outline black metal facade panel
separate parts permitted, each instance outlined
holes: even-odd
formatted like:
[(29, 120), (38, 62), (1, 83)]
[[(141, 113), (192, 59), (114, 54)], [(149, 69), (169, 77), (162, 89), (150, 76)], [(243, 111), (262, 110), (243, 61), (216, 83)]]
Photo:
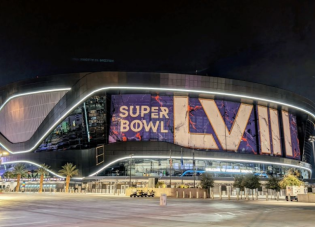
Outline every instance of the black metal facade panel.
[[(136, 155), (146, 155), (151, 156), (158, 155), (169, 156), (171, 151), (173, 156), (181, 156), (181, 151), (183, 156), (192, 156), (192, 149), (183, 147), (173, 144), (165, 142), (155, 142), (133, 141), (129, 141), (127, 142), (121, 142), (117, 143), (109, 144), (105, 146), (105, 159), (111, 155), (122, 157), (130, 156), (131, 154)], [(195, 157), (203, 157), (224, 159), (243, 160), (251, 160), (262, 161), (283, 163), (295, 165), (299, 165), (300, 162), (296, 160), (279, 157), (262, 155), (244, 154), (223, 151), (221, 152), (206, 151), (194, 150)], [(110, 159), (108, 162), (109, 162), (114, 160)]]
[[(8, 97), (7, 93), (12, 95), (32, 89), (37, 90), (41, 88), (49, 89), (53, 87), (48, 82), (59, 83), (59, 86), (71, 86), (71, 90), (65, 95), (49, 113), (32, 137), (26, 142), (15, 144), (10, 143), (0, 134), (0, 140), (6, 147), (12, 151), (28, 150), (32, 148), (52, 126), (55, 122), (59, 121), (68, 110), (75, 104), (80, 101), (91, 92), (102, 87), (117, 86), (131, 86), (171, 88), (177, 88), (195, 90), (222, 92), (259, 97), (287, 103), (298, 106), (315, 113), (315, 104), (303, 97), (287, 91), (266, 86), (242, 81), (213, 77), (209, 77), (193, 75), (160, 73), (112, 72), (96, 72), (94, 73), (85, 73), (64, 75), (53, 77), (47, 77), (46, 80), (42, 78), (36, 84), (33, 79), (30, 83), (22, 82), (9, 85), (2, 89), (2, 100)], [(146, 92), (144, 89), (138, 92)], [(150, 93), (155, 91), (149, 90)], [(112, 90), (113, 93), (118, 92)]]
[(97, 170), (95, 155), (95, 149), (87, 149), (85, 150), (73, 150), (53, 152), (29, 153), (13, 155), (6, 157), (6, 161), (15, 161), (22, 160), (34, 162), (38, 164), (44, 164), (51, 166), (51, 170), (57, 174), (61, 167), (67, 163), (71, 163), (75, 165), (79, 171), (78, 177), (87, 176), (92, 172)]
[[(29, 153), (13, 155), (6, 157), (6, 162), (9, 161), (25, 160), (34, 162), (40, 164), (44, 163), (50, 166), (53, 171), (58, 172), (64, 164), (65, 165), (67, 162), (75, 164), (79, 170), (79, 177), (86, 177), (107, 165), (111, 162), (123, 157), (128, 157), (132, 154), (135, 156), (145, 155), (146, 156), (170, 156), (170, 149), (172, 152), (172, 156), (181, 156), (181, 150), (184, 157), (191, 157), (192, 160), (192, 149), (180, 147), (180, 146), (164, 142), (120, 142), (122, 143), (109, 144), (104, 147), (104, 162), (100, 165), (96, 166), (96, 153), (95, 149), (73, 150), (50, 152)], [(195, 150), (195, 158), (202, 157), (224, 159), (233, 159), (234, 163), (238, 160), (252, 160), (261, 161), (282, 163), (295, 165), (299, 165), (300, 161), (285, 158), (260, 155), (242, 154), (222, 152), (201, 151)]]
[(22, 93), (31, 92), (42, 90), (55, 89), (60, 88), (71, 87), (76, 81), (80, 79), (80, 74), (67, 74), (65, 75), (56, 75), (49, 77), (41, 77), (23, 81), (21, 81), (4, 86), (0, 87), (0, 105), (1, 105), (9, 98), (14, 95)]

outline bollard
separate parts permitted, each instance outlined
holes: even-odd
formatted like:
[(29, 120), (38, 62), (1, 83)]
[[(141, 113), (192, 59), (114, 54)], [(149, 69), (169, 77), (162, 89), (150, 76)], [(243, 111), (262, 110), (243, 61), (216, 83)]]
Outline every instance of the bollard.
[(266, 201), (268, 201), (268, 191), (266, 194)]
[(203, 198), (206, 199), (206, 192), (204, 192), (204, 194)]
[(190, 200), (192, 198), (192, 194), (190, 190), (189, 194)]
[(167, 204), (167, 198), (166, 194), (161, 194), (160, 197), (160, 206), (166, 206)]
[(185, 198), (185, 191), (183, 191), (183, 198)]
[(178, 198), (178, 191), (176, 191), (176, 198)]
[(196, 195), (197, 200), (199, 197), (199, 192), (197, 190)]

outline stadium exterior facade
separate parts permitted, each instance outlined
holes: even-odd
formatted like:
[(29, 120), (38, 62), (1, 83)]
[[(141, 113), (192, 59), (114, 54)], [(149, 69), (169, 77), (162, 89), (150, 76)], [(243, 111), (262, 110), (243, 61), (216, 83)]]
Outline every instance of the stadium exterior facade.
[(17, 163), (24, 163), (30, 168), (34, 168), (43, 163), (51, 166), (51, 174), (60, 177), (57, 172), (67, 161), (77, 165), (79, 172), (78, 179), (100, 176), (149, 176), (153, 177), (172, 176), (190, 176), (194, 173), (211, 172), (217, 177), (227, 177), (239, 174), (254, 173), (260, 176), (282, 176), (291, 168), (300, 170), (304, 179), (311, 179), (314, 162), (314, 152), (310, 139), (313, 133), (315, 113), (315, 104), (305, 98), (291, 92), (263, 85), (242, 81), (206, 76), (160, 73), (112, 72), (93, 72), (61, 75), (39, 78), (7, 85), (0, 90), (0, 136), (2, 173)]

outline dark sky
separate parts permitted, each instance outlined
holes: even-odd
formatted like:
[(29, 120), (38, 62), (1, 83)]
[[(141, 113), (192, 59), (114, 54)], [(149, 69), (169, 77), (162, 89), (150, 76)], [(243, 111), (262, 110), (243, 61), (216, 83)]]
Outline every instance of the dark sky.
[[(79, 4), (75, 1), (32, 1), (0, 1), (0, 85), (24, 79), (61, 73), (108, 70), (195, 73), (206, 75), (240, 79), (274, 86), (293, 91), (315, 101), (314, 89), (315, 81), (315, 1), (287, 0), (279, 1), (256, 0), (242, 1), (223, 0), (211, 1), (117, 1), (88, 1)], [(113, 59), (115, 63), (103, 62), (91, 62), (86, 59)], [(86, 61), (78, 61), (82, 57)]]

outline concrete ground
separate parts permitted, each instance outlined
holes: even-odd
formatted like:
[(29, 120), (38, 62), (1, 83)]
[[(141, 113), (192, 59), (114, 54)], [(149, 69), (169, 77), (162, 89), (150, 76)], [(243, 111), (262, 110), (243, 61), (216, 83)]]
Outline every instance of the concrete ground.
[(82, 195), (78, 194), (45, 193), (41, 194), (29, 193), (7, 194), (0, 194), (0, 227), (8, 226), (12, 227), (16, 226), (31, 227), (38, 226), (44, 227), (53, 226), (95, 226), (118, 227), (135, 226), (139, 227), (168, 226), (173, 227), (178, 226), (182, 227), (201, 226), (225, 227), (229, 226), (242, 227), (311, 227), (315, 226), (315, 204), (280, 201), (238, 201), (234, 200), (184, 199), (168, 198), (168, 202), (167, 206), (159, 206), (159, 198), (137, 198), (121, 197), (87, 194)]

